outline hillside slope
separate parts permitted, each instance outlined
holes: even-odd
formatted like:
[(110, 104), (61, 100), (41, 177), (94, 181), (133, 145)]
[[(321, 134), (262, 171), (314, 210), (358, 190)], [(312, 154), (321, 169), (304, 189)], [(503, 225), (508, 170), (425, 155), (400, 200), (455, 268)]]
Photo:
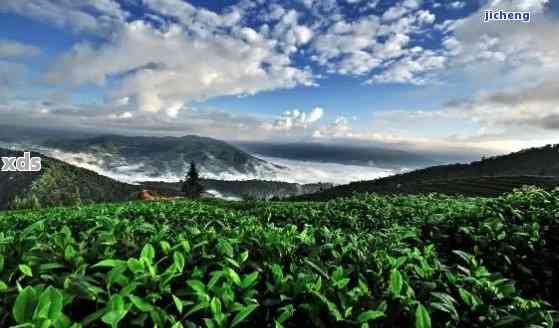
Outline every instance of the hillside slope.
[[(253, 174), (264, 170), (273, 170), (273, 165), (250, 155), (223, 141), (210, 138), (191, 135), (180, 137), (136, 137), (113, 135), (105, 135), (103, 136), (67, 140), (58, 138), (45, 142), (43, 146), (74, 154), (86, 154), (93, 155), (88, 158), (82, 158), (87, 164), (99, 166), (103, 170), (130, 176), (157, 177), (182, 177), (191, 161), (195, 161), (201, 172), (206, 175), (217, 176), (228, 174)], [(74, 160), (79, 160), (79, 156), (74, 156)]]
[[(181, 183), (153, 182), (146, 182), (136, 185), (126, 184), (112, 179), (83, 168), (74, 166), (58, 160), (33, 152), (31, 156), (40, 156), (42, 160), (42, 172), (0, 172), (0, 210), (19, 208), (29, 208), (44, 207), (82, 203), (116, 202), (134, 199), (137, 192), (145, 188), (165, 196), (182, 196)], [(202, 183), (208, 191), (215, 191), (215, 197), (222, 197), (264, 199), (275, 197), (286, 197), (319, 191), (329, 188), (332, 184), (313, 184), (303, 185), (292, 183), (254, 180), (244, 181), (233, 181), (202, 179)], [(0, 156), (15, 157), (21, 156), (23, 152), (8, 150), (0, 148)]]
[[(42, 206), (64, 205), (80, 203), (89, 203), (131, 200), (140, 187), (119, 182), (85, 169), (76, 167), (48, 157), (33, 152), (33, 156), (42, 156), (42, 170), (38, 172), (0, 172), (0, 210), (11, 208), (22, 208)], [(16, 157), (21, 156), (22, 152), (0, 149), (0, 156)]]
[(524, 185), (533, 185), (548, 189), (559, 185), (559, 145), (548, 145), (544, 147), (527, 149), (506, 155), (487, 158), (467, 164), (456, 164), (435, 166), (370, 181), (360, 181), (335, 187), (322, 192), (300, 197), (302, 199), (325, 200), (348, 195), (365, 192), (414, 194), (432, 192), (437, 192), (449, 194), (459, 194), (471, 196), (497, 196)]

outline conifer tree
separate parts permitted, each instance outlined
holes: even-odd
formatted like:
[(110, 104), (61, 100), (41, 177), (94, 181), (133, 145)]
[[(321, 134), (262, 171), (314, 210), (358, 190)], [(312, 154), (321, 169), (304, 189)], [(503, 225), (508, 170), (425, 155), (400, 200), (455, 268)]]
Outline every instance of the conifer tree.
[(191, 161), (190, 167), (186, 175), (185, 180), (182, 187), (182, 191), (186, 197), (195, 198), (199, 198), (202, 194), (204, 192), (204, 188), (200, 182), (199, 174), (195, 163)]

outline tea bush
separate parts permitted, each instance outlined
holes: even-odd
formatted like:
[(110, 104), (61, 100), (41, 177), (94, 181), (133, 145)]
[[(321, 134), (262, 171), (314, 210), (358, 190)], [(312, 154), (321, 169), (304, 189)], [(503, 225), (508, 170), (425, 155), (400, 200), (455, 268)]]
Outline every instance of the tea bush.
[(553, 327), (557, 317), (559, 281), (559, 193), (532, 188), (514, 192), (497, 199), (451, 197), (439, 195), (407, 196), (364, 195), (322, 203), (189, 201), (150, 203), (138, 202), (0, 213), (0, 327), (177, 327)]

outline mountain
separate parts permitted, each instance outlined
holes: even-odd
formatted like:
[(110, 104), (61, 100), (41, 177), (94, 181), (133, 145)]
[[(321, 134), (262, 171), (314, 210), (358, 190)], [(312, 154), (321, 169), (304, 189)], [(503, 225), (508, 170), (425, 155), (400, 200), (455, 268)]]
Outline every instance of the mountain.
[(210, 138), (191, 135), (180, 137), (136, 137), (113, 135), (103, 135), (94, 137), (74, 139), (62, 139), (58, 138), (45, 141), (42, 146), (59, 151), (52, 156), (63, 159), (68, 156), (68, 161), (79, 165), (96, 167), (101, 171), (132, 178), (136, 180), (166, 177), (176, 180), (184, 175), (190, 162), (194, 160), (203, 175), (218, 178), (226, 178), (238, 175), (253, 175), (259, 173), (271, 172), (279, 167), (254, 157), (222, 141)]
[[(47, 157), (37, 153), (32, 153), (32, 156), (40, 156), (42, 160), (42, 170), (38, 172), (0, 172), (0, 210), (12, 208), (24, 208), (74, 204), (79, 203), (88, 203), (122, 201), (133, 199), (134, 195), (141, 187), (118, 182), (88, 170), (70, 165), (58, 160)], [(23, 152), (8, 150), (0, 148), (0, 157), (21, 157)]]
[(363, 145), (310, 143), (290, 143), (284, 144), (253, 142), (244, 142), (235, 144), (246, 151), (268, 157), (273, 157), (304, 161), (337, 163), (348, 165), (352, 165), (373, 166), (383, 168), (423, 167), (442, 163), (440, 161), (434, 160), (428, 156), (405, 151)]
[(300, 197), (302, 199), (324, 200), (359, 193), (369, 192), (382, 193), (417, 193), (438, 192), (450, 194), (462, 194), (472, 196), (491, 196), (498, 195), (524, 185), (535, 185), (547, 188), (559, 187), (559, 144), (527, 149), (506, 155), (491, 157), (466, 164), (456, 164), (435, 166), (369, 181), (361, 181), (339, 186), (317, 193)]
[[(374, 149), (367, 145), (351, 146), (341, 146), (326, 144), (263, 144), (231, 143), (198, 136), (170, 137), (154, 137), (146, 136), (138, 137), (114, 135), (93, 135), (89, 132), (64, 131), (52, 129), (31, 129), (23, 127), (8, 127), (0, 125), (0, 147), (34, 150), (76, 166), (82, 167), (123, 182), (134, 183), (140, 181), (157, 181), (176, 182), (183, 178), (191, 159), (197, 163), (202, 177), (217, 180), (252, 180), (281, 181), (304, 184), (322, 182), (341, 184), (360, 179), (369, 179), (428, 166), (434, 163), (428, 156), (396, 150), (382, 149)], [(262, 157), (262, 154), (273, 158)]]
[(157, 179), (176, 180), (183, 177), (190, 161), (195, 161), (204, 177), (229, 180), (242, 176), (246, 178), (267, 176), (282, 169), (282, 167), (257, 158), (238, 148), (222, 141), (206, 137), (191, 135), (180, 137), (168, 137), (104, 135), (46, 128), (40, 129), (0, 125), (0, 147), (10, 148), (14, 146), (20, 149), (32, 149), (69, 163), (92, 170), (119, 180), (133, 181)]
[[(115, 202), (133, 200), (138, 192), (144, 189), (154, 191), (158, 194), (166, 196), (181, 196), (181, 183), (150, 182), (134, 185), (120, 182), (83, 168), (74, 166), (59, 160), (33, 152), (32, 156), (41, 157), (42, 170), (38, 172), (0, 172), (0, 210), (69, 205), (84, 203)], [(331, 184), (309, 184), (305, 185), (282, 182), (251, 180), (245, 181), (229, 181), (206, 179), (202, 179), (202, 183), (208, 191), (216, 197), (236, 199), (246, 198), (257, 199), (266, 199), (274, 197), (287, 197), (320, 191), (331, 187)], [(20, 151), (9, 150), (0, 148), (0, 157), (19, 157), (24, 154)]]

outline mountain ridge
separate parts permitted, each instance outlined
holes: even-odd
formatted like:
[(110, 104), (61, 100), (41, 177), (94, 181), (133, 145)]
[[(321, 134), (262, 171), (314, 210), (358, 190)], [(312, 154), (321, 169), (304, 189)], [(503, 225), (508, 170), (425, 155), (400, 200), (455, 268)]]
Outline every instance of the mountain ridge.
[[(181, 187), (181, 182), (146, 182), (135, 184), (130, 184), (115, 180), (90, 170), (67, 163), (36, 152), (31, 152), (31, 156), (41, 156), (42, 170), (39, 172), (0, 172), (0, 210), (32, 208), (93, 203), (129, 201), (135, 199), (139, 191), (147, 189), (164, 196), (182, 196)], [(284, 182), (255, 180), (237, 181), (230, 181), (206, 179), (201, 179), (201, 183), (209, 191), (213, 192), (214, 197), (234, 199), (268, 199), (274, 197), (287, 197), (322, 190), (332, 186), (329, 184), (299, 184)], [(24, 151), (12, 150), (0, 148), (0, 157), (20, 157)]]
[(231, 178), (239, 175), (250, 176), (263, 176), (283, 167), (255, 157), (225, 141), (207, 137), (190, 134), (178, 137), (174, 136), (140, 136), (120, 135), (112, 133), (87, 133), (80, 135), (70, 130), (66, 134), (64, 130), (50, 129), (34, 129), (23, 127), (8, 127), (0, 125), (0, 141), (6, 146), (17, 146), (46, 153), (52, 157), (80, 166), (91, 168), (98, 167), (98, 172), (105, 174), (110, 171), (116, 176), (130, 176), (139, 175), (138, 180), (166, 177), (171, 177), (178, 180), (183, 175), (191, 161), (196, 162), (202, 174), (208, 175), (212, 178)]
[[(468, 163), (460, 163), (434, 166), (368, 181), (357, 181), (344, 185), (337, 186), (322, 192), (295, 197), (295, 199), (312, 200), (326, 200), (351, 195), (355, 193), (379, 193), (398, 194), (436, 192), (455, 194), (488, 195), (497, 195), (524, 185), (535, 185), (548, 188), (559, 186), (559, 181), (555, 178), (559, 176), (559, 144), (550, 144), (542, 147), (533, 147), (508, 154), (490, 157)], [(480, 188), (490, 188), (486, 193), (478, 192)], [(509, 187), (503, 188), (503, 180), (498, 178), (508, 178), (504, 183)], [(472, 186), (471, 190), (467, 185)]]

